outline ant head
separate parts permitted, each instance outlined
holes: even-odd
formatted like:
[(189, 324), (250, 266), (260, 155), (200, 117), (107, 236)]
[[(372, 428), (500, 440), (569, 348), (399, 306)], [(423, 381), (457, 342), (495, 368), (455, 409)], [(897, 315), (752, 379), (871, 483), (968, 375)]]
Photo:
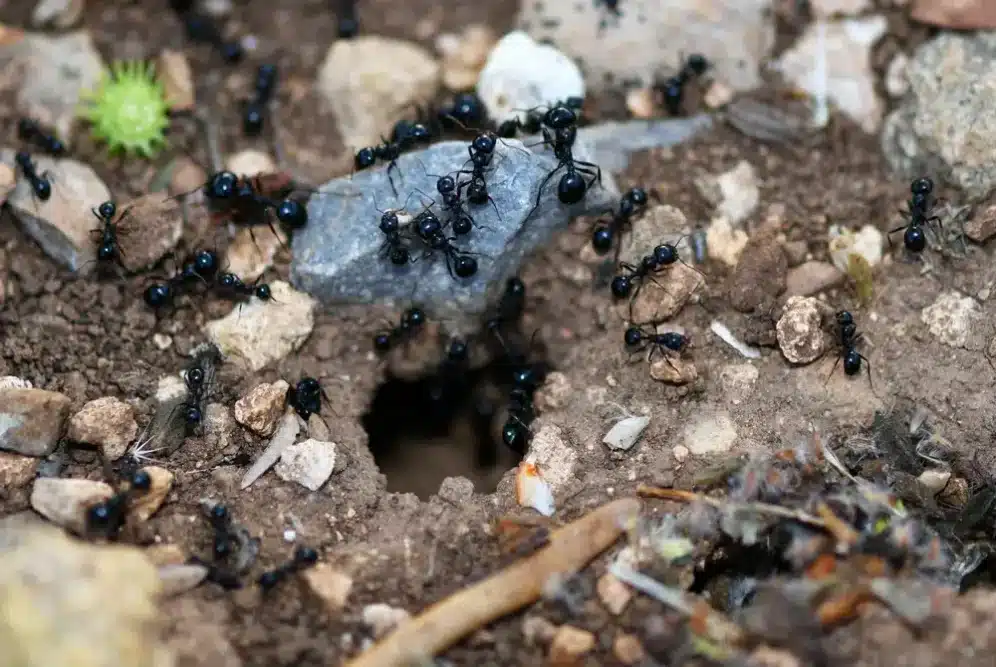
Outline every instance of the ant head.
[(610, 286), (611, 292), (615, 298), (620, 299), (627, 297), (630, 293), (632, 288), (632, 281), (629, 276), (622, 275), (618, 275), (613, 278)]
[(633, 187), (624, 196), (624, 198), (636, 206), (642, 206), (647, 204), (648, 200), (648, 195), (645, 189), (638, 187)]
[(505, 291), (505, 297), (512, 298), (521, 299), (525, 297), (526, 287), (523, 281), (518, 276), (514, 276), (507, 279)]
[(839, 311), (836, 315), (836, 319), (839, 324), (844, 325), (853, 324), (854, 322), (852, 314), (848, 311)]
[(318, 559), (318, 552), (312, 548), (304, 546), (300, 546), (295, 550), (293, 558), (294, 563), (300, 566), (307, 566), (316, 563)]
[(401, 324), (403, 328), (409, 328), (409, 329), (421, 327), (425, 321), (425, 313), (420, 307), (411, 307), (403, 312), (401, 319)]
[(587, 190), (587, 184), (582, 175), (576, 172), (565, 173), (559, 182), (557, 189), (557, 195), (560, 202), (564, 204), (575, 204), (581, 201), (584, 197)]
[(577, 124), (577, 115), (574, 110), (565, 105), (557, 105), (548, 110), (544, 117), (543, 123), (554, 130), (564, 130)]
[(447, 175), (439, 178), (436, 185), (438, 192), (444, 195), (455, 191), (456, 185), (455, 179), (451, 176)]
[(116, 210), (116, 204), (112, 201), (105, 201), (99, 205), (97, 212), (99, 217), (108, 220), (114, 217)]
[(215, 174), (211, 177), (205, 189), (205, 196), (211, 199), (227, 199), (233, 197), (236, 193), (236, 189), (239, 179), (233, 172), (227, 171), (223, 171)]
[(446, 357), (451, 361), (457, 362), (466, 360), (468, 357), (469, 349), (467, 343), (461, 339), (453, 339), (450, 342)]
[(318, 392), (321, 390), (321, 386), (318, 380), (309, 376), (304, 376), (297, 382), (295, 389), (299, 394), (313, 394)]
[(373, 166), (376, 161), (376, 153), (373, 147), (366, 147), (361, 149), (354, 155), (354, 165), (356, 170), (361, 170)]
[(228, 521), (230, 515), (227, 506), (219, 503), (212, 506), (209, 511), (209, 518), (213, 523), (220, 524)]
[(632, 326), (627, 328), (624, 334), (624, 341), (626, 346), (634, 346), (640, 343), (643, 338), (643, 333), (637, 326)]
[(427, 127), (420, 123), (415, 123), (410, 125), (407, 137), (414, 142), (429, 142), (432, 137), (431, 133)]
[(478, 263), (475, 257), (467, 255), (458, 255), (454, 261), (454, 273), (461, 278), (469, 278), (476, 274), (478, 270)]
[(107, 527), (111, 519), (112, 510), (109, 501), (102, 501), (88, 508), (86, 514), (86, 523), (89, 530), (94, 531)]
[(39, 129), (37, 123), (28, 117), (21, 117), (18, 122), (18, 134), (21, 139), (26, 140), (36, 133)]
[(379, 226), (380, 231), (386, 234), (398, 231), (400, 224), (399, 218), (396, 212), (397, 211), (389, 210), (382, 214)]
[(242, 281), (234, 274), (230, 272), (224, 272), (218, 276), (218, 284), (223, 288), (227, 288), (229, 289), (234, 288), (242, 284)]
[(592, 246), (597, 254), (604, 254), (610, 250), (613, 242), (614, 236), (612, 228), (607, 226), (597, 226), (592, 233)]
[(490, 132), (482, 132), (475, 137), (472, 143), (472, 146), (475, 153), (482, 153), (486, 155), (489, 155), (494, 152), (496, 145), (496, 138), (494, 134)]
[(529, 434), (528, 428), (518, 420), (509, 419), (502, 428), (502, 440), (505, 445), (515, 452), (521, 454), (525, 452)]
[(153, 283), (147, 287), (143, 295), (145, 301), (151, 308), (158, 308), (166, 304), (170, 299), (172, 295), (172, 291), (168, 284), (160, 283)]
[(933, 190), (933, 183), (931, 179), (927, 177), (923, 177), (912, 181), (910, 188), (913, 195), (927, 195)]
[(270, 286), (267, 284), (261, 284), (257, 285), (254, 291), (256, 297), (263, 301), (267, 301), (272, 299), (272, 294)]
[(619, 201), (619, 215), (627, 218), (633, 214), (636, 204), (631, 199), (625, 196)]
[(437, 234), (441, 229), (441, 223), (438, 217), (428, 209), (417, 216), (417, 231), (420, 237), (425, 238), (429, 238)]
[(203, 249), (195, 253), (193, 259), (193, 264), (197, 273), (202, 276), (211, 276), (218, 270), (218, 259), (217, 255), (213, 250)]
[(379, 352), (387, 352), (390, 348), (392, 343), (391, 334), (383, 332), (375, 335), (373, 341), (374, 348)]
[[(666, 266), (670, 265), (677, 261), (678, 257), (678, 252), (674, 245), (667, 243), (663, 243), (654, 248), (653, 259), (656, 265)], [(646, 264), (646, 258), (644, 258), (644, 264)]]
[(22, 168), (30, 164), (31, 160), (30, 154), (25, 151), (18, 151), (15, 156), (15, 160), (16, 164), (20, 165)]
[(131, 484), (132, 488), (141, 491), (146, 491), (150, 489), (151, 485), (151, 478), (148, 472), (143, 469), (135, 472), (131, 479)]
[(200, 387), (203, 383), (205, 378), (205, 374), (203, 369), (199, 367), (193, 367), (188, 370), (186, 374), (186, 382), (192, 387)]
[(446, 114), (465, 126), (470, 126), (479, 125), (485, 116), (485, 111), (483, 103), (477, 95), (471, 92), (466, 93), (461, 93), (455, 96), (452, 106), (447, 114)]
[(706, 58), (700, 54), (691, 54), (686, 61), (686, 67), (692, 72), (697, 75), (703, 74), (708, 69), (709, 64)]
[(278, 204), (276, 211), (276, 216), (279, 221), (295, 229), (299, 229), (305, 226), (308, 220), (307, 209), (298, 201), (291, 199), (285, 199)]

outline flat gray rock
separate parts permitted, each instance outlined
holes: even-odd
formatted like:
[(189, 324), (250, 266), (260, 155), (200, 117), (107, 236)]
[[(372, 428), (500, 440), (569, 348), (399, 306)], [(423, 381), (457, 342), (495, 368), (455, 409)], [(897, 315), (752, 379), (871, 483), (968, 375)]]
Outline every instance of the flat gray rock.
[[(378, 227), (381, 215), (378, 210), (403, 209), (415, 216), (436, 194), (436, 176), (465, 168), (469, 163), (467, 142), (440, 142), (420, 152), (404, 154), (398, 161), (398, 169), (391, 170), (399, 194), (394, 196), (385, 167), (379, 167), (326, 183), (308, 204), (309, 224), (293, 238), (292, 284), (325, 302), (417, 302), (436, 319), (447, 319), (455, 327), (486, 310), (490, 286), (500, 284), (517, 272), (526, 254), (545, 243), (574, 217), (601, 212), (613, 208), (620, 195), (610, 171), (602, 170), (602, 187), (595, 185), (582, 202), (568, 207), (558, 202), (555, 190), (563, 169), (544, 186), (539, 207), (526, 219), (536, 200), (540, 184), (557, 164), (551, 151), (538, 148), (534, 154), (517, 140), (499, 141), (486, 179), (495, 205), (468, 206), (477, 226), (467, 235), (452, 242), (460, 250), (477, 255), (479, 272), (468, 280), (450, 277), (444, 256), (438, 252), (424, 257), (422, 242), (409, 237), (408, 245), (417, 261), (402, 267), (393, 266), (382, 250), (384, 238)], [(579, 137), (574, 152), (577, 160), (588, 160), (592, 152)], [(446, 217), (439, 204), (432, 208), (445, 224)], [(406, 230), (404, 236), (415, 237)]]

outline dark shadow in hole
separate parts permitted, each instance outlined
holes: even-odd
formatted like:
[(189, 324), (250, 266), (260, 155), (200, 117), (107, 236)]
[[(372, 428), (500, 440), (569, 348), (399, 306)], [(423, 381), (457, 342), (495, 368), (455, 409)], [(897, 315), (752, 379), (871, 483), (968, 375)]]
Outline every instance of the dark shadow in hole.
[(446, 380), (434, 377), (411, 381), (391, 377), (379, 387), (369, 410), (361, 420), (368, 435), (370, 451), (382, 473), (386, 475), (388, 491), (412, 492), (424, 500), (437, 493), (443, 479), (450, 476), (463, 476), (474, 482), (476, 493), (494, 492), (502, 475), (517, 464), (521, 457), (504, 446), (499, 437), (508, 389), (495, 383), (496, 363), (478, 370), (467, 371)]

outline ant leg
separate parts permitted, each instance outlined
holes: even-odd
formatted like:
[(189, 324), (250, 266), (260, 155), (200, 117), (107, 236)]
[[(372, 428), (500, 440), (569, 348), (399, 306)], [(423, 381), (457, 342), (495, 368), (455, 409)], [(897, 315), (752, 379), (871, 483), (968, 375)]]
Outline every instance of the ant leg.
[(635, 357), (637, 362), (640, 362), (639, 356), (643, 351), (647, 349), (649, 343), (644, 343), (631, 351), (627, 363), (632, 364)]
[(871, 365), (868, 359), (864, 356), (859, 354), (860, 359), (862, 359), (866, 364), (867, 368), (867, 372), (869, 383), (870, 388), (874, 394), (874, 388), (872, 382), (872, 378)]
[(555, 169), (551, 171), (541, 183), (537, 192), (536, 202), (534, 206), (523, 220), (528, 220), (535, 211), (539, 207), (543, 191), (546, 185), (550, 180), (559, 170), (565, 166), (563, 160)]
[(387, 170), (387, 175), (395, 198), (396, 200), (398, 196), (398, 192), (392, 177), (391, 172), (391, 168), (398, 168), (400, 172), (400, 170), (397, 166), (396, 160), (392, 160), (389, 164)]
[(828, 383), (834, 372), (841, 359), (841, 355), (838, 355), (831, 370), (830, 374), (828, 374), (827, 379), (826, 379), (824, 384), (826, 385)]

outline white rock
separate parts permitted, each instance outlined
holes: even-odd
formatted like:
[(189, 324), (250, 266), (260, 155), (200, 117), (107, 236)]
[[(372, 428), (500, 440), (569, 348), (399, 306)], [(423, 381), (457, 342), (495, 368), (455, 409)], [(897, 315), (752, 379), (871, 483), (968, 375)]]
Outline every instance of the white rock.
[(526, 32), (514, 31), (502, 38), (490, 53), (478, 80), (477, 93), (485, 105), (490, 118), (498, 123), (514, 117), (525, 120), (525, 110), (574, 97), (585, 97), (585, 86), (581, 72), (573, 61), (554, 47), (536, 42)]
[(738, 435), (732, 420), (725, 411), (718, 410), (713, 412), (707, 411), (702, 411), (696, 414), (686, 426), (683, 433), (684, 444), (690, 453), (698, 455), (725, 452), (731, 449), (736, 442)]
[(706, 231), (706, 239), (708, 256), (712, 259), (720, 261), (730, 267), (736, 267), (742, 252), (748, 243), (749, 237), (742, 229), (734, 228), (730, 221), (723, 217), (712, 219)]
[(734, 168), (717, 176), (701, 179), (696, 183), (704, 197), (717, 207), (716, 213), (734, 226), (738, 226), (754, 213), (760, 202), (759, 181), (755, 170), (750, 162), (742, 159)]
[(542, 423), (530, 442), (529, 449), (524, 461), (537, 466), (541, 469), (543, 478), (550, 484), (554, 491), (558, 491), (574, 477), (574, 472), (577, 462), (577, 453), (567, 445), (561, 428), (555, 424), (547, 423)]
[(82, 535), (86, 528), (85, 524), (86, 512), (89, 507), (112, 496), (114, 492), (111, 486), (103, 482), (81, 479), (55, 478), (37, 478), (33, 486), (30, 498), (30, 504), (34, 510), (54, 523)]
[(265, 303), (254, 297), (246, 303), (235, 307), (226, 317), (208, 322), (204, 328), (210, 340), (227, 356), (231, 355), (248, 365), (250, 370), (257, 371), (300, 347), (313, 329), (316, 301), (307, 294), (295, 290), (284, 281), (275, 281), (270, 284), (273, 299)]
[(227, 170), (241, 176), (246, 176), (250, 177), (265, 173), (271, 173), (276, 171), (276, 164), (268, 154), (257, 150), (247, 149), (239, 152), (229, 157), (226, 161), (225, 166)]
[(617, 87), (625, 80), (644, 87), (651, 85), (656, 78), (676, 72), (685, 57), (694, 53), (704, 54), (713, 65), (710, 75), (725, 82), (738, 91), (752, 90), (761, 84), (760, 65), (774, 44), (775, 30), (771, 0), (669, 0), (665, 3), (655, 0), (625, 0), (619, 4), (620, 18), (610, 16), (603, 2), (522, 2), (517, 25), (540, 41), (548, 41), (581, 62), (588, 88), (594, 90)]
[(746, 358), (757, 359), (761, 357), (761, 353), (759, 349), (748, 345), (736, 338), (726, 325), (715, 320), (710, 323), (710, 330), (718, 337)]
[[(39, 173), (50, 172), (51, 194), (48, 200), (42, 201), (35, 196), (27, 179), (20, 179), (7, 200), (26, 233), (34, 239), (51, 258), (75, 271), (95, 260), (97, 244), (90, 233), (97, 224), (91, 210), (111, 198), (110, 191), (91, 167), (71, 159), (54, 159), (37, 152), (31, 156)], [(13, 164), (13, 151), (3, 150), (1, 159), (7, 164)]]
[(968, 340), (973, 323), (977, 316), (978, 306), (975, 300), (971, 298), (952, 291), (944, 293), (938, 296), (934, 304), (923, 309), (921, 313), (921, 321), (926, 324), (931, 333), (946, 345), (957, 348), (964, 347)]
[(537, 465), (524, 461), (517, 467), (515, 482), (516, 501), (520, 506), (532, 508), (544, 516), (552, 516), (555, 512), (555, 505), (553, 491), (550, 485), (544, 477), (543, 472)]
[(834, 225), (828, 231), (828, 245), (832, 262), (840, 271), (847, 273), (850, 255), (855, 253), (862, 256), (873, 268), (881, 263), (883, 243), (885, 242), (884, 234), (878, 229), (871, 225), (865, 225), (856, 233), (844, 228)]
[(31, 382), (20, 378), (16, 376), (2, 376), (0, 379), (0, 389), (30, 389), (34, 387)]
[(642, 433), (650, 423), (650, 417), (644, 416), (633, 416), (621, 420), (616, 423), (603, 438), (603, 443), (612, 449), (625, 451), (630, 449), (636, 442)]
[(295, 412), (291, 409), (287, 409), (267, 447), (260, 455), (243, 477), (240, 487), (243, 491), (250, 486), (271, 467), (276, 463), (285, 449), (293, 444), (300, 430), (299, 420)]
[(676, 462), (680, 464), (687, 460), (690, 453), (689, 449), (683, 445), (677, 445), (672, 448), (672, 453)]
[(339, 130), (345, 144), (354, 150), (379, 143), (381, 136), (388, 136), (394, 123), (411, 109), (412, 104), (426, 104), (433, 99), (439, 87), (440, 66), (430, 53), (417, 44), (371, 35), (333, 42), (318, 73), (317, 90), (330, 105), (337, 118)]
[(819, 301), (812, 297), (792, 296), (786, 302), (783, 313), (776, 325), (776, 333), (779, 347), (787, 360), (794, 364), (805, 364), (813, 362), (822, 355), (827, 345), (827, 337), (821, 326), (822, 316)]
[(275, 467), (276, 474), (285, 481), (295, 482), (313, 491), (317, 491), (329, 478), (334, 471), (336, 459), (336, 447), (335, 443), (309, 439), (297, 444), (291, 445), (284, 449), (278, 462)]
[(948, 483), (952, 475), (950, 471), (932, 469), (928, 469), (919, 475), (917, 479), (924, 488), (934, 493), (939, 493)]
[[(104, 64), (88, 31), (82, 30), (53, 37), (27, 32), (20, 40), (14, 39), (5, 44), (0, 44), (0, 60), (9, 55), (14, 61), (4, 67), (23, 66), (26, 74), (23, 78), (17, 96), (17, 108), (22, 114), (33, 118), (44, 125), (54, 127), (57, 135), (66, 140), (70, 139), (74, 121), (77, 115), (82, 93), (95, 88), (104, 72)], [(92, 218), (88, 205), (79, 207)]]
[(886, 32), (888, 24), (884, 16), (877, 15), (865, 18), (836, 21), (816, 21), (811, 24), (801, 38), (773, 64), (773, 68), (781, 73), (789, 82), (819, 99), (828, 99), (854, 120), (867, 132), (874, 133), (883, 119), (884, 106), (875, 89), (875, 78), (871, 62), (871, 48)]
[(895, 98), (901, 97), (909, 91), (910, 86), (907, 74), (910, 62), (909, 58), (904, 52), (899, 52), (888, 65), (884, 80), (885, 88), (889, 95)]
[(377, 603), (365, 606), (362, 612), (363, 623), (372, 630), (375, 637), (381, 637), (393, 629), (399, 624), (410, 618), (410, 614), (403, 609), (392, 607), (386, 604)]

